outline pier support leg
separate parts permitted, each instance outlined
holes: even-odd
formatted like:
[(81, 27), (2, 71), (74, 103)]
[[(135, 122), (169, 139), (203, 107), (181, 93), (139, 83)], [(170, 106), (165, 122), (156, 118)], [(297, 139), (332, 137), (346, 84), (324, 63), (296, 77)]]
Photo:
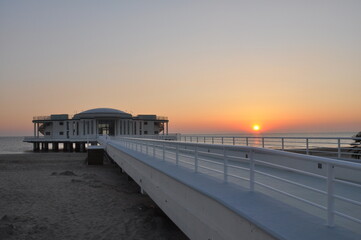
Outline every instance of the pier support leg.
[(84, 152), (85, 146), (85, 144), (83, 143), (79, 143), (79, 150), (80, 152)]
[(48, 151), (49, 147), (48, 149), (48, 143), (44, 142), (40, 143), (42, 144), (42, 151)]
[(80, 152), (80, 143), (75, 143), (75, 152)]
[(69, 143), (65, 142), (63, 144), (63, 150), (64, 152), (68, 152), (68, 144)]
[(59, 144), (57, 142), (53, 142), (52, 145), (52, 149), (55, 153), (56, 152), (59, 150)]
[(71, 142), (69, 143), (68, 144), (68, 148), (69, 152), (73, 152), (73, 143)]
[(38, 142), (34, 142), (33, 145), (33, 150), (34, 152), (38, 152), (40, 149), (40, 144)]

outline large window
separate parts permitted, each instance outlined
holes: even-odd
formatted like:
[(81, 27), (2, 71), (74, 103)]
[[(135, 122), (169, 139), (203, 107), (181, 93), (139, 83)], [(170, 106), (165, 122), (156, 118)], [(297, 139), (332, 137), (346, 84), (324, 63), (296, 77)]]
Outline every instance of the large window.
[(114, 127), (115, 125), (114, 120), (99, 120), (98, 123), (98, 134), (103, 135), (109, 135), (114, 136)]

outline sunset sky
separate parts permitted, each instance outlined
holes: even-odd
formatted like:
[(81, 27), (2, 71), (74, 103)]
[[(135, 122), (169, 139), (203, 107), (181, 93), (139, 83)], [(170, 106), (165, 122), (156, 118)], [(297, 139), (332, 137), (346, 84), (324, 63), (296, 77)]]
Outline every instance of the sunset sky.
[(72, 114), (96, 107), (110, 107), (136, 114), (154, 114), (170, 117), (170, 132), (191, 133), (243, 133), (252, 131), (253, 124), (258, 124), (263, 132), (314, 132), (361, 131), (361, 1), (356, 0), (322, 1), (313, 0), (307, 1), (152, 1), (24, 1), (0, 0), (0, 136), (17, 135), (31, 135), (33, 130), (32, 116), (62, 113)]

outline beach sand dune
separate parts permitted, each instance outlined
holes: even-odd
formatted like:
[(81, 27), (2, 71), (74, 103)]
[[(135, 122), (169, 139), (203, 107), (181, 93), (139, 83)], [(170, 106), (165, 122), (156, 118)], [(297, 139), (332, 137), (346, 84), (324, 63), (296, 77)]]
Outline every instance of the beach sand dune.
[(86, 154), (74, 153), (39, 153), (35, 154), (0, 155), (0, 239), (188, 239), (174, 224), (154, 203), (148, 196), (139, 194), (139, 188), (133, 181), (129, 182), (126, 174), (121, 174), (119, 169), (115, 164), (107, 163), (102, 166), (89, 166), (85, 164)]

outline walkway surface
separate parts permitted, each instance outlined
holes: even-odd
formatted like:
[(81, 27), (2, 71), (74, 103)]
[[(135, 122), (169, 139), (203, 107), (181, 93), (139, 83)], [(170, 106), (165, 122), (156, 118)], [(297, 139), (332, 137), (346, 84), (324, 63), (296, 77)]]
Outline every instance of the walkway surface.
[[(255, 173), (255, 181), (261, 184), (256, 184), (254, 193), (249, 190), (249, 181), (243, 179), (249, 179), (249, 163), (235, 159), (235, 153), (228, 153), (228, 175), (227, 182), (224, 181), (224, 164), (220, 152), (211, 152), (205, 148), (199, 150), (198, 159), (198, 171), (194, 172), (195, 166), (194, 153), (191, 149), (183, 148), (179, 149), (178, 165), (176, 165), (175, 148), (167, 148), (163, 159), (163, 148), (155, 148), (155, 159), (144, 146), (135, 150), (123, 147), (118, 141), (113, 140), (107, 143), (154, 168), (160, 170), (169, 176), (192, 187), (200, 192), (213, 198), (240, 215), (254, 223), (277, 238), (286, 239), (361, 239), (361, 225), (339, 217), (335, 217), (335, 227), (326, 227), (326, 211), (270, 190), (261, 185), (265, 184), (280, 189), (321, 205), (325, 205), (327, 196), (266, 176), (270, 174), (292, 181), (305, 184), (321, 191), (325, 191), (327, 185), (325, 179), (302, 175), (294, 172), (256, 164), (256, 170), (266, 174)], [(336, 182), (335, 192), (356, 201), (361, 201), (361, 193), (360, 188)], [(346, 213), (356, 218), (361, 218), (361, 207), (341, 201), (335, 201), (335, 209)], [(259, 154), (254, 157), (259, 160), (269, 161), (270, 156)]]

